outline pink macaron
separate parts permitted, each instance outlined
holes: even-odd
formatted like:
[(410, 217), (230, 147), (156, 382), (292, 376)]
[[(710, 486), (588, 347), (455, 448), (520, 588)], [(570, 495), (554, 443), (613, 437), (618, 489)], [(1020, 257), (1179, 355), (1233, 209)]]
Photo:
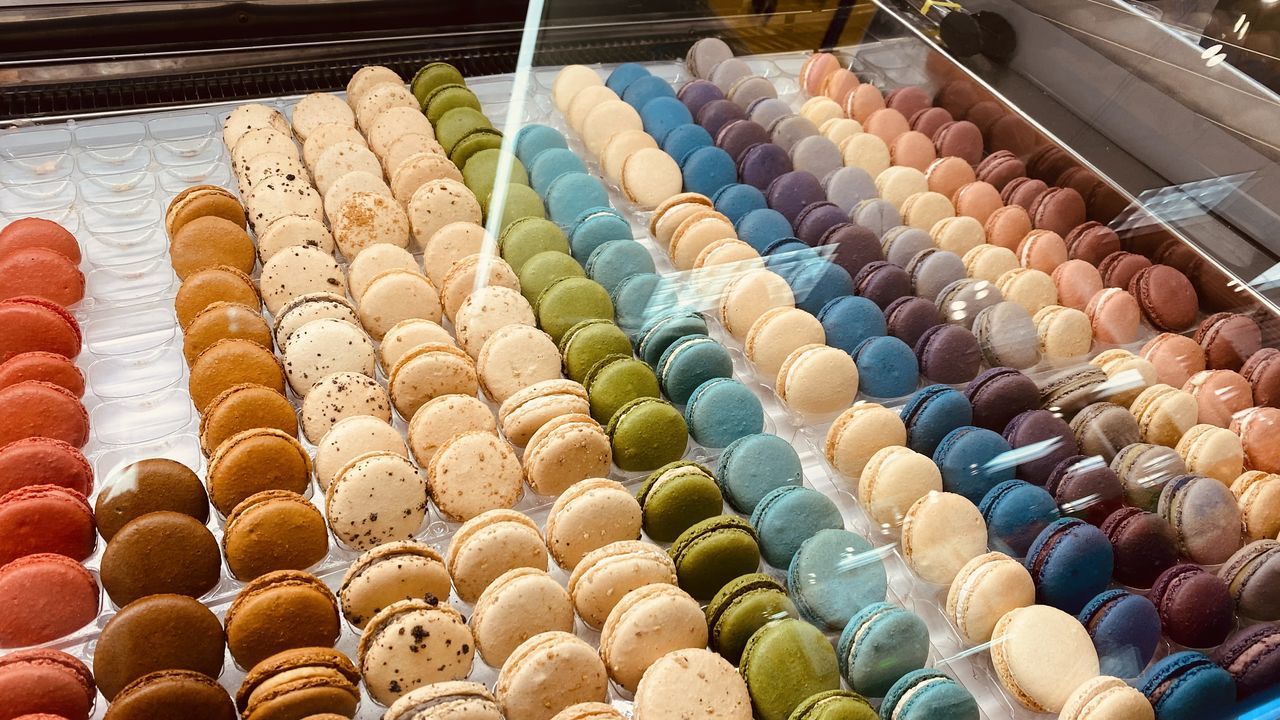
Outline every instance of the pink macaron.
[(74, 491), (55, 485), (39, 485), (20, 488), (0, 497), (0, 566), (22, 557), (40, 553), (54, 553), (82, 561), (93, 552), (96, 534), (93, 512), (84, 496)]

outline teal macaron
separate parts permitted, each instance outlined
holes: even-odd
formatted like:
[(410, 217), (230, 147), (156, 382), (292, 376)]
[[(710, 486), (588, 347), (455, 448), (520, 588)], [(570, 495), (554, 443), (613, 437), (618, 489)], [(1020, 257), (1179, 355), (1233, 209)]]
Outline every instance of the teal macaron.
[(676, 461), (660, 468), (649, 475), (636, 494), (641, 507), (643, 531), (654, 541), (664, 543), (673, 541), (689, 528), (701, 521), (721, 514), (723, 507), (722, 495), (709, 469), (692, 461)]
[[(539, 326), (557, 342), (572, 327), (583, 320), (594, 319), (612, 319), (613, 307), (608, 294), (598, 283), (584, 277), (562, 277), (548, 285), (538, 296), (534, 307)], [(534, 263), (538, 258), (549, 255), (567, 257), (556, 253), (541, 253), (532, 259), (526, 265)]]
[(652, 369), (644, 362), (630, 355), (617, 354), (605, 357), (596, 363), (581, 382), (587, 391), (592, 417), (602, 424), (607, 424), (617, 410), (633, 400), (644, 397), (660, 398), (658, 381)]
[(707, 448), (723, 448), (742, 437), (760, 433), (764, 428), (764, 413), (761, 401), (751, 389), (734, 379), (721, 377), (708, 380), (697, 387), (689, 398), (685, 408), (685, 419), (694, 441)]
[(787, 617), (798, 617), (797, 610), (780, 582), (763, 573), (752, 573), (735, 578), (724, 585), (705, 607), (710, 647), (735, 665), (739, 662), (744, 647), (755, 632), (769, 622)]
[(611, 292), (627, 277), (643, 273), (653, 273), (655, 269), (654, 261), (648, 250), (640, 243), (630, 238), (607, 241), (597, 246), (591, 253), (584, 265), (587, 275)]
[(610, 295), (617, 312), (616, 318), (619, 326), (631, 336), (637, 336), (647, 324), (655, 318), (668, 314), (682, 307), (678, 294), (679, 286), (673, 278), (660, 276), (655, 273), (641, 273), (630, 276), (619, 282)]
[(530, 124), (520, 129), (516, 136), (514, 149), (517, 156), (530, 170), (537, 157), (545, 150), (557, 148), (567, 148), (567, 142), (563, 134), (550, 126), (539, 124)]
[(840, 637), (837, 650), (842, 675), (852, 689), (869, 697), (884, 697), (898, 680), (906, 674), (924, 667), (928, 659), (929, 645), (928, 628), (922, 619), (914, 613), (885, 601), (869, 605), (849, 620)]
[(653, 398), (639, 398), (628, 403), (618, 410), (609, 421), (607, 431), (611, 443), (615, 466), (624, 471), (651, 471), (681, 458), (688, 447), (687, 426), (680, 411), (666, 401)]
[(608, 207), (596, 207), (586, 211), (574, 219), (568, 232), (572, 253), (580, 262), (586, 262), (597, 248), (612, 240), (634, 240), (635, 234), (631, 226), (615, 209)]
[(593, 366), (601, 360), (611, 355), (631, 356), (632, 346), (626, 335), (611, 319), (593, 318), (576, 323), (564, 333), (557, 346), (562, 357), (565, 374), (574, 381), (582, 383)]
[(786, 618), (765, 625), (752, 635), (744, 649), (739, 665), (740, 673), (746, 683), (756, 717), (760, 720), (788, 720), (797, 707), (816, 694), (840, 689), (840, 677), (836, 655), (831, 643), (819, 628), (798, 619)]
[(790, 716), (789, 720), (877, 720), (878, 716), (870, 702), (864, 697), (856, 693), (844, 690), (834, 690), (816, 694), (801, 703)]
[(671, 345), (662, 355), (656, 369), (663, 392), (670, 401), (678, 405), (687, 404), (695, 389), (712, 378), (731, 378), (733, 373), (732, 359), (727, 350), (720, 343), (706, 335), (693, 335), (682, 338)]
[(804, 619), (832, 631), (843, 629), (850, 619), (870, 605), (884, 601), (887, 590), (887, 575), (882, 559), (883, 552), (877, 552), (866, 539), (848, 530), (822, 529), (803, 542), (793, 558), (788, 569), (787, 585)]
[(885, 695), (880, 707), (880, 720), (978, 720), (981, 716), (977, 702), (969, 691), (954, 679), (930, 667), (908, 673), (896, 682)]
[(804, 486), (783, 486), (764, 496), (756, 506), (751, 516), (751, 521), (759, 536), (763, 558), (775, 568), (788, 568), (803, 543), (825, 529), (843, 530), (845, 524), (838, 508), (825, 494)]
[(568, 255), (569, 245), (564, 233), (556, 224), (544, 218), (533, 216), (526, 216), (515, 220), (504, 228), (499, 239), (499, 251), (502, 257), (518, 275), (525, 263), (540, 252), (556, 252)]
[(715, 475), (728, 504), (740, 513), (751, 514), (763, 497), (780, 488), (801, 485), (803, 480), (802, 463), (795, 448), (789, 442), (774, 434), (760, 433), (739, 438), (721, 452)]
[(699, 522), (685, 530), (672, 544), (669, 553), (676, 568), (679, 586), (697, 600), (708, 601), (727, 583), (735, 578), (758, 571), (760, 561), (760, 552), (754, 529), (748, 521), (733, 515), (719, 515)]
[(653, 366), (657, 366), (663, 354), (675, 342), (689, 335), (709, 335), (707, 320), (702, 314), (692, 310), (679, 309), (654, 317), (640, 331), (637, 342), (637, 354)]

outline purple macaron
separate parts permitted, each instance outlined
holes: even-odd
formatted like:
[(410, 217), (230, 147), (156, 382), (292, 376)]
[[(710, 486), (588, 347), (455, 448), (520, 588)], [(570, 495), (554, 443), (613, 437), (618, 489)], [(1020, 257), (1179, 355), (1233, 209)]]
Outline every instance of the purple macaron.
[(856, 224), (847, 222), (847, 216), (845, 221), (832, 226), (825, 231), (819, 240), (818, 245), (831, 252), (830, 260), (843, 267), (852, 275), (856, 275), (864, 267), (873, 262), (883, 260), (880, 243), (872, 231)]
[(1103, 523), (1100, 528), (1112, 544), (1115, 558), (1114, 579), (1123, 585), (1141, 589), (1149, 588), (1160, 574), (1177, 563), (1179, 554), (1176, 534), (1168, 522), (1156, 514), (1133, 507), (1124, 507), (1112, 513)]
[(1159, 575), (1148, 595), (1158, 609), (1165, 634), (1173, 642), (1192, 648), (1207, 648), (1219, 645), (1235, 626), (1234, 605), (1227, 582), (1197, 565), (1179, 564)]
[(750, 147), (738, 160), (737, 167), (741, 181), (765, 191), (776, 178), (792, 171), (792, 163), (786, 151), (773, 143), (763, 143)]
[(682, 86), (677, 94), (677, 98), (684, 103), (694, 117), (698, 117), (700, 110), (711, 102), (725, 99), (725, 95), (715, 84), (703, 79), (695, 79)]
[(935, 382), (949, 384), (967, 383), (977, 375), (982, 361), (982, 354), (977, 340), (972, 332), (958, 325), (943, 324), (934, 326), (923, 333), (914, 347), (922, 376)]
[[(811, 246), (818, 246), (829, 231), (835, 227), (848, 224), (847, 215), (835, 204), (824, 200), (812, 203), (804, 207), (796, 217), (794, 222), (795, 236)], [(856, 273), (862, 266), (850, 270), (850, 274)]]
[(758, 144), (769, 142), (769, 136), (765, 128), (750, 120), (743, 119), (732, 121), (723, 127), (715, 136), (715, 144), (726, 151), (736, 161), (751, 147)]
[(1033, 410), (1016, 415), (1005, 428), (1003, 435), (1013, 448), (1025, 450), (1027, 457), (1018, 467), (1017, 477), (1041, 486), (1047, 483), (1056, 466), (1064, 459), (1077, 454), (1078, 450), (1074, 434), (1067, 422), (1057, 415), (1046, 410)]
[(911, 296), (905, 296), (893, 301), (884, 309), (885, 321), (889, 334), (901, 340), (914, 348), (926, 331), (942, 323), (935, 304), (925, 299)]
[(1054, 497), (1064, 516), (1076, 517), (1096, 526), (1100, 526), (1106, 518), (1123, 505), (1124, 495), (1121, 483), (1117, 475), (1100, 456), (1073, 455), (1060, 461), (1050, 475), (1045, 487)]
[(965, 389), (965, 394), (973, 407), (974, 425), (1001, 433), (1014, 417), (1024, 412), (1039, 408), (1039, 391), (1034, 381), (1018, 370), (1006, 367), (996, 367), (983, 372), (971, 381)]
[(1231, 674), (1235, 681), (1238, 699), (1242, 700), (1280, 684), (1280, 628), (1272, 624), (1258, 624), (1238, 631), (1213, 653), (1212, 660)]
[[(911, 295), (911, 278), (903, 268), (883, 261), (874, 261), (864, 266), (854, 277), (854, 290), (857, 295), (868, 298), (884, 309), (897, 299)], [(936, 306), (929, 301), (929, 304), (932, 311), (936, 317)]]
[(783, 214), (794, 226), (801, 212), (811, 204), (825, 201), (826, 195), (818, 179), (808, 172), (800, 170), (796, 170), (777, 176), (766, 189), (765, 193), (769, 206)]
[(721, 129), (733, 121), (745, 119), (745, 112), (736, 104), (726, 99), (712, 101), (702, 106), (695, 115), (696, 122), (704, 127), (713, 137), (717, 136)]

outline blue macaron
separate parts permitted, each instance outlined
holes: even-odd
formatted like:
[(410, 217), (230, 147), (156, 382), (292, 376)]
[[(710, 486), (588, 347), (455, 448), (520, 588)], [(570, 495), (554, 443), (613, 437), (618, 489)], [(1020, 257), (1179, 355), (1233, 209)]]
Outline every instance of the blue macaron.
[(641, 78), (651, 75), (648, 69), (637, 63), (623, 63), (614, 69), (605, 81), (605, 85), (620, 97), (632, 83)]
[(584, 267), (589, 277), (602, 285), (607, 291), (612, 292), (622, 280), (632, 275), (655, 272), (655, 265), (649, 251), (640, 243), (632, 239), (618, 239), (607, 241), (597, 246), (591, 253)]
[[(1154, 664), (1143, 673), (1137, 686), (1150, 702), (1159, 720), (1201, 720), (1234, 717), (1232, 709), (1236, 701), (1236, 687), (1232, 676), (1202, 653), (1193, 651), (1180, 651), (1167, 656)], [(1274, 717), (1269, 714), (1258, 714), (1257, 718)]]
[(803, 543), (823, 529), (844, 529), (844, 522), (839, 510), (832, 500), (822, 493), (804, 486), (785, 486), (777, 489), (762, 497), (751, 514), (751, 523), (757, 530), (762, 555), (769, 564), (776, 568), (787, 568)]
[(580, 157), (570, 149), (559, 147), (553, 147), (540, 152), (529, 167), (529, 178), (531, 187), (540, 195), (546, 196), (552, 183), (561, 176), (570, 173), (586, 173), (586, 167)]
[(700, 125), (689, 123), (677, 127), (669, 131), (661, 144), (661, 148), (680, 165), (693, 152), (701, 148), (710, 147), (714, 145), (713, 139), (708, 131)]
[(569, 172), (560, 175), (552, 181), (543, 195), (551, 220), (563, 226), (568, 226), (585, 211), (593, 208), (609, 206), (608, 192), (599, 180), (583, 172)]
[(709, 197), (713, 195), (721, 189), (734, 183), (737, 178), (736, 166), (728, 153), (717, 147), (701, 147), (685, 156), (681, 162), (685, 191), (699, 193)]
[(1043, 529), (1060, 517), (1060, 513), (1052, 495), (1043, 488), (1020, 480), (1008, 480), (993, 487), (982, 498), (979, 507), (987, 526), (990, 549), (1018, 558), (1024, 557), (1033, 542)]
[(671, 345), (663, 353), (655, 367), (664, 394), (673, 404), (680, 405), (686, 404), (697, 387), (713, 378), (731, 378), (733, 373), (732, 359), (727, 350), (720, 343), (705, 335), (693, 335), (682, 338)]
[(673, 311), (680, 307), (677, 283), (669, 277), (663, 277), (653, 273), (642, 273), (626, 277), (618, 283), (610, 294), (615, 310), (615, 317), (619, 326), (634, 338), (650, 320)]
[(1136, 678), (1151, 660), (1161, 637), (1161, 621), (1156, 607), (1148, 598), (1120, 589), (1113, 589), (1101, 593), (1088, 603), (1079, 615), (1079, 619), (1089, 632), (1099, 657), (1101, 674), (1121, 678)]
[[(852, 295), (848, 295), (832, 299), (818, 311), (817, 318), (824, 328), (827, 344), (852, 354), (866, 339), (885, 335), (887, 331), (884, 316), (880, 308), (872, 300)], [(911, 362), (915, 363), (914, 351)]]
[(922, 669), (927, 661), (929, 648), (929, 633), (925, 622), (916, 614), (896, 605), (881, 601), (869, 605), (850, 619), (844, 627), (837, 646), (837, 656), (842, 676), (854, 691), (868, 697), (884, 697), (897, 681), (909, 673)]
[(881, 720), (979, 720), (981, 714), (976, 700), (966, 688), (949, 676), (932, 668), (923, 668), (906, 674), (895, 683), (885, 695), (880, 707)]
[(524, 127), (517, 133), (515, 141), (515, 152), (517, 157), (526, 167), (531, 168), (537, 157), (545, 150), (556, 148), (567, 149), (567, 142), (562, 133), (551, 127), (539, 124), (531, 124)]
[(743, 437), (730, 444), (721, 454), (715, 474), (716, 479), (727, 502), (740, 513), (749, 514), (753, 512), (762, 498), (781, 487), (801, 486), (803, 476), (800, 458), (791, 443), (773, 434), (756, 434)]
[(599, 245), (614, 240), (634, 240), (633, 231), (629, 223), (613, 208), (605, 206), (591, 208), (574, 218), (567, 234), (572, 254), (579, 262), (585, 262)]
[(878, 551), (862, 536), (846, 530), (823, 529), (803, 542), (790, 563), (787, 576), (787, 586), (795, 603), (805, 620), (831, 631), (843, 629), (851, 619), (869, 605), (884, 601), (887, 590), (887, 577), (882, 558), (886, 551)]
[(1012, 457), (1010, 446), (1001, 435), (990, 430), (967, 425), (951, 430), (939, 443), (932, 456), (941, 473), (944, 491), (960, 494), (976, 504), (997, 484), (1014, 478), (1015, 463)]
[(685, 418), (691, 437), (702, 446), (715, 449), (723, 448), (743, 437), (760, 433), (764, 428), (764, 413), (761, 401), (748, 387), (730, 378), (713, 378), (699, 385), (690, 396), (685, 409)]
[(642, 110), (649, 101), (660, 97), (668, 97), (675, 98), (676, 94), (670, 83), (664, 79), (653, 75), (647, 74), (632, 81), (620, 95), (621, 99), (629, 104), (638, 111)]
[(972, 407), (963, 394), (949, 386), (934, 384), (921, 389), (910, 397), (900, 411), (907, 432), (908, 448), (931, 457), (944, 436), (956, 428), (972, 424)]
[(769, 244), (762, 253), (765, 265), (769, 269), (784, 278), (789, 284), (793, 284), (794, 277), (806, 263), (821, 261), (821, 257), (816, 250), (797, 239), (791, 236), (786, 236)]
[[(915, 391), (920, 377), (914, 351), (902, 341), (890, 336), (867, 337), (855, 347), (852, 353), (858, 372), (860, 392), (875, 398), (894, 398), (908, 395)], [(870, 306), (870, 310), (878, 310), (874, 304), (866, 299), (853, 296), (843, 296), (849, 300), (863, 302)], [(822, 311), (818, 318), (822, 322)], [(824, 305), (823, 312), (828, 308)]]
[(786, 276), (792, 287), (796, 300), (796, 306), (816, 316), (827, 303), (836, 298), (853, 294), (853, 281), (849, 272), (842, 267), (823, 259), (819, 259), (802, 263), (794, 272)]
[(1052, 606), (1072, 614), (1078, 614), (1089, 601), (1104, 590), (1110, 581), (1114, 566), (1113, 548), (1107, 536), (1098, 528), (1075, 518), (1063, 518), (1052, 523), (1043, 530), (1030, 547), (1024, 562), (1036, 585), (1036, 603)]
[(692, 123), (693, 119), (691, 114), (687, 107), (673, 96), (659, 96), (649, 101), (639, 110), (644, 131), (653, 137), (660, 145), (672, 130), (683, 125)]
[(735, 226), (742, 217), (750, 211), (767, 208), (767, 204), (764, 194), (758, 189), (752, 186), (740, 183), (733, 183), (720, 188), (712, 198), (714, 208), (728, 218)]
[(792, 237), (793, 230), (789, 221), (778, 211), (768, 208), (763, 208), (749, 211), (740, 218), (735, 225), (739, 238), (750, 245), (758, 251), (762, 253), (770, 246), (779, 240)]
[(640, 331), (636, 345), (638, 355), (652, 366), (657, 366), (662, 356), (673, 343), (687, 336), (694, 335), (708, 335), (709, 331), (705, 316), (695, 311), (681, 309), (652, 318)]

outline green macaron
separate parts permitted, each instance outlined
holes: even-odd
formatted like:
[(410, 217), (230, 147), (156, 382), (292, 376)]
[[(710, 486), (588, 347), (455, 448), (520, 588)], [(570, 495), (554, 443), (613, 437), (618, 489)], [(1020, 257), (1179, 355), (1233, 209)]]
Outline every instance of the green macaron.
[(866, 698), (856, 693), (844, 690), (834, 690), (816, 694), (800, 704), (791, 715), (789, 720), (878, 720), (877, 712)]
[[(466, 162), (454, 162), (462, 171), (464, 183), (480, 199), (487, 199), (495, 186), (499, 165), (504, 157), (500, 149), (484, 149), (471, 155)], [(507, 156), (510, 161), (510, 182), (528, 185), (528, 173), (521, 162), (513, 156)]]
[(480, 111), (469, 107), (459, 107), (448, 111), (442, 116), (434, 128), (437, 140), (448, 155), (464, 137), (477, 130), (491, 130), (493, 126), (489, 118)]
[(678, 585), (695, 598), (704, 601), (709, 600), (730, 580), (757, 571), (760, 564), (760, 551), (753, 526), (747, 520), (731, 515), (719, 515), (699, 522), (688, 528), (675, 540), (669, 551), (677, 570)]
[[(644, 362), (630, 355), (617, 354), (601, 359), (588, 373), (582, 384), (587, 389), (592, 417), (606, 425), (618, 409), (635, 399), (643, 397), (660, 398), (661, 394), (657, 378), (652, 369)], [(673, 535), (663, 541), (675, 539)]]
[(817, 694), (840, 689), (841, 680), (835, 650), (823, 632), (811, 624), (795, 618), (786, 618), (767, 624), (752, 635), (743, 652), (739, 665), (740, 672), (748, 687), (756, 717), (762, 720), (789, 720), (791, 714), (807, 700)]
[(653, 398), (639, 398), (625, 405), (616, 412), (608, 423), (607, 431), (613, 450), (614, 463), (623, 471), (651, 471), (682, 457), (688, 445), (687, 426), (681, 412), (666, 401)]
[(425, 107), (428, 98), (435, 89), (447, 85), (460, 85), (465, 86), (465, 81), (460, 71), (449, 63), (439, 62), (432, 62), (420, 68), (414, 76), (410, 84), (411, 90), (421, 106)]
[(551, 285), (564, 278), (585, 278), (585, 271), (571, 256), (557, 251), (542, 251), (526, 259), (517, 273), (522, 293), (529, 302), (535, 306), (542, 293)]
[[(577, 268), (576, 276), (561, 277), (548, 285), (538, 294), (534, 306), (539, 326), (557, 342), (569, 328), (586, 319), (598, 318), (613, 319), (614, 309), (608, 293), (600, 284), (581, 276), (583, 269), (570, 258), (566, 259)], [(552, 255), (557, 263), (563, 263), (567, 257), (559, 253), (540, 253), (526, 263), (526, 271), (542, 258)], [(685, 426), (682, 418), (680, 425)]]
[(570, 254), (570, 247), (564, 232), (554, 223), (538, 216), (526, 216), (513, 221), (502, 230), (499, 239), (499, 251), (503, 259), (518, 274), (526, 261), (538, 253), (547, 251), (558, 252), (566, 255)]
[[(465, 168), (475, 156), (487, 151), (498, 151), (502, 145), (502, 133), (496, 130), (488, 129), (476, 129), (461, 139), (449, 154), (449, 160), (460, 168)], [(513, 169), (513, 179), (515, 179), (515, 173)]]
[(469, 107), (482, 112), (482, 107), (475, 93), (463, 84), (451, 83), (438, 86), (430, 91), (423, 102), (423, 109), (433, 127), (445, 113), (453, 109), (461, 107)]
[[(534, 190), (526, 185), (512, 182), (508, 185), (501, 216), (498, 226), (499, 235), (502, 230), (515, 221), (530, 217), (545, 218), (545, 209), (540, 198)], [(495, 193), (491, 192), (484, 204), (484, 213), (487, 221), (491, 219)]]
[(650, 474), (637, 493), (637, 498), (642, 510), (642, 528), (649, 537), (658, 542), (672, 542), (688, 529), (699, 522), (719, 515), (723, 508), (723, 498), (710, 470), (700, 464), (689, 461), (678, 461), (664, 466)]
[(769, 622), (786, 617), (799, 617), (797, 610), (787, 594), (784, 586), (772, 577), (761, 573), (752, 573), (735, 578), (726, 583), (707, 605), (705, 610), (708, 624), (710, 647), (731, 662), (737, 664), (748, 640), (756, 631)]
[[(574, 325), (562, 336), (558, 346), (563, 359), (565, 373), (576, 382), (582, 383), (593, 366), (605, 357), (618, 354), (630, 356), (632, 352), (632, 346), (624, 331), (611, 320), (598, 318), (585, 320)], [(510, 229), (517, 227), (521, 223), (517, 222)]]

